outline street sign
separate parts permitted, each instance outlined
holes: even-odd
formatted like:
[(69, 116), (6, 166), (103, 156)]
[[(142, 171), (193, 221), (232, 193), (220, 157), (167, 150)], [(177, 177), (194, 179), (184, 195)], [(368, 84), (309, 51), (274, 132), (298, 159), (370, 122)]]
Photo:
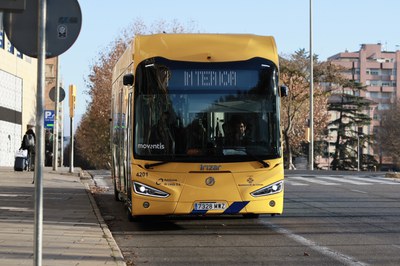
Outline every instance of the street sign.
[(25, 10), (25, 0), (0, 0), (0, 11), (16, 12), (20, 12), (24, 10)]
[[(77, 0), (47, 0), (46, 25), (46, 58), (55, 57), (63, 53), (71, 47), (79, 35), (82, 23), (82, 16), (80, 7)], [(13, 45), (22, 53), (32, 57), (38, 57), (38, 1), (34, 0), (30, 0), (26, 2), (26, 8), (24, 12), (20, 13), (5, 13), (3, 17), (4, 30)]]
[[(62, 102), (64, 100), (65, 96), (65, 90), (61, 87), (59, 87), (59, 101), (57, 102)], [(49, 96), (52, 101), (55, 102), (56, 95), (56, 91), (55, 87), (52, 87), (49, 93)]]
[(45, 110), (44, 113), (44, 127), (47, 128), (53, 128), (54, 126), (54, 120), (55, 114), (54, 110)]

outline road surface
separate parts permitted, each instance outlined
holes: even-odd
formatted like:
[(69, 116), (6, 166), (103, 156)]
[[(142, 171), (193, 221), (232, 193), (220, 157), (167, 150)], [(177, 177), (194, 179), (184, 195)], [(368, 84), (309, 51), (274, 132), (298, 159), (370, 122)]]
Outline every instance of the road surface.
[(288, 172), (285, 178), (285, 202), (283, 215), (272, 217), (264, 214), (258, 219), (245, 219), (240, 216), (208, 217), (155, 217), (135, 222), (129, 222), (126, 216), (123, 203), (114, 201), (111, 179), (107, 171), (92, 172), (97, 189), (93, 189), (96, 200), (107, 223), (124, 255), (128, 265), (344, 265), (400, 265), (400, 180), (385, 178), (383, 174), (349, 172), (345, 173), (325, 172)]

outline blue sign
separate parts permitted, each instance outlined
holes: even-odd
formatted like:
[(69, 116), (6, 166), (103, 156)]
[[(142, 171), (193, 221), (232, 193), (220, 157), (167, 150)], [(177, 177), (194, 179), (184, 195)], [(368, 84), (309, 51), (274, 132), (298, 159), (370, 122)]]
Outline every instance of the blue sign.
[(47, 128), (54, 128), (54, 122), (55, 114), (54, 110), (45, 110), (44, 113), (44, 127)]
[(7, 51), (12, 54), (14, 54), (14, 47), (10, 41), (8, 41)]
[(3, 48), (4, 50), (4, 34), (2, 30), (0, 28), (0, 48)]

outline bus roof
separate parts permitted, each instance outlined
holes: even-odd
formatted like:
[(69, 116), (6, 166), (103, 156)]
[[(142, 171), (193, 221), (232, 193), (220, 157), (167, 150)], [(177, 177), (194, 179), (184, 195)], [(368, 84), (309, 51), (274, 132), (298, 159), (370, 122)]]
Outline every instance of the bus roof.
[(163, 57), (171, 60), (199, 62), (217, 62), (238, 61), (247, 60), (256, 57), (266, 58), (278, 66), (278, 54), (274, 38), (270, 36), (262, 36), (247, 34), (157, 34), (153, 35), (141, 35), (137, 36), (132, 44), (132, 51), (134, 51), (134, 61), (135, 67), (144, 60), (154, 57)]

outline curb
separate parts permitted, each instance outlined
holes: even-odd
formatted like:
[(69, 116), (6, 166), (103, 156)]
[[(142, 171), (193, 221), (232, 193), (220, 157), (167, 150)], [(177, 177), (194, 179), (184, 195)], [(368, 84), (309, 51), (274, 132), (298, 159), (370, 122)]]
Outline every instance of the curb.
[(385, 174), (385, 177), (388, 178), (395, 178), (399, 179), (400, 177), (400, 173), (396, 172), (389, 172)]
[(123, 255), (120, 249), (114, 239), (111, 232), (108, 227), (103, 218), (94, 198), (90, 191), (90, 189), (89, 184), (85, 182), (84, 185), (92, 207), (95, 214), (99, 222), (100, 226), (109, 245), (112, 251), (111, 255), (118, 266), (127, 266), (124, 259)]

